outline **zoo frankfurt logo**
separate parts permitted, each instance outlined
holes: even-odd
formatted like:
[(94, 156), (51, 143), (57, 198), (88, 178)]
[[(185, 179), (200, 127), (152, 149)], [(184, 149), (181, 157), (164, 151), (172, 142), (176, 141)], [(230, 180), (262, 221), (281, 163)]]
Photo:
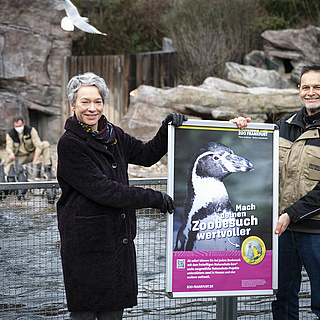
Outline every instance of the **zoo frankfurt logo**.
[(266, 248), (264, 242), (259, 237), (255, 236), (251, 236), (247, 238), (246, 238), (242, 244), (241, 249), (242, 258), (243, 258), (245, 262), (251, 265), (255, 265), (260, 263), (264, 258), (266, 253)]

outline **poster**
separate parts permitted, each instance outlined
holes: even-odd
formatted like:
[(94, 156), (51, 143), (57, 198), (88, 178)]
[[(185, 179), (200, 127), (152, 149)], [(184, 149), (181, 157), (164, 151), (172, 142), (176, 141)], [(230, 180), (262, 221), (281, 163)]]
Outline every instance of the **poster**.
[(274, 232), (278, 215), (278, 131), (274, 124), (249, 124), (245, 130), (238, 129), (234, 123), (223, 121), (189, 120), (179, 127), (169, 126), (168, 169), (168, 193), (173, 197), (176, 207), (175, 212), (168, 216), (167, 267), (167, 278), (166, 289), (168, 296), (173, 298), (186, 297), (261, 295), (272, 295), (277, 287), (277, 275), (278, 255), (277, 238)]

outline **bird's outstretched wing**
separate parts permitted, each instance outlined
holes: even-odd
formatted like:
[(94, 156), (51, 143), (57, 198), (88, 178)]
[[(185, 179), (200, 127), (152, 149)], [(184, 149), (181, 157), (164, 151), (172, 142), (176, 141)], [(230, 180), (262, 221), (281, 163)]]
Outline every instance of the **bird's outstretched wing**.
[(78, 18), (82, 18), (81, 17), (78, 10), (74, 4), (69, 0), (64, 0), (65, 10), (68, 17), (73, 21)]
[(74, 21), (73, 22), (75, 26), (83, 31), (94, 34), (108, 35), (105, 33), (103, 33), (98, 30), (93, 26), (89, 24), (89, 23), (82, 19), (76, 19), (78, 20)]
[[(106, 33), (103, 33), (98, 30), (94, 27), (88, 23), (89, 19), (85, 17), (81, 17), (78, 10), (74, 4), (69, 0), (64, 0), (66, 15), (67, 13), (67, 17), (64, 17), (61, 22), (61, 26), (64, 30), (69, 31), (73, 31), (74, 29), (73, 25), (80, 29), (81, 30), (90, 33), (96, 34), (107, 35)], [(71, 25), (72, 22), (72, 27)]]

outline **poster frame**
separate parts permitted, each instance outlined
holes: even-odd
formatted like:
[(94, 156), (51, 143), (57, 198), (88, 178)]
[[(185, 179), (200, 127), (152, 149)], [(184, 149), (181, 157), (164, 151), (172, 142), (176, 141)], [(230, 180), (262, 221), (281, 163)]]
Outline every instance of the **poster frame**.
[[(214, 297), (240, 296), (261, 295), (273, 295), (276, 291), (278, 287), (278, 236), (274, 232), (278, 218), (278, 212), (279, 156), (279, 132), (276, 124), (260, 123), (248, 123), (246, 130), (265, 130), (272, 133), (272, 162), (272, 170), (273, 174), (272, 181), (272, 228), (273, 232), (270, 236), (272, 240), (272, 288), (267, 289), (233, 290), (221, 290), (217, 291), (213, 290), (203, 291), (183, 291), (181, 292), (173, 291), (173, 232), (174, 214), (167, 214), (167, 239), (166, 262), (166, 293), (169, 298)], [(209, 128), (212, 130), (225, 130), (223, 129), (238, 131), (243, 130), (238, 128), (235, 124), (228, 121), (202, 120), (196, 120), (192, 119), (183, 123), (182, 126), (177, 128), (170, 124), (168, 127), (168, 161), (167, 184), (167, 192), (174, 200), (175, 183), (174, 179), (175, 151), (177, 147), (175, 144), (175, 138), (176, 130), (182, 128), (190, 128), (195, 130)], [(183, 147), (187, 146), (188, 142), (186, 141)]]

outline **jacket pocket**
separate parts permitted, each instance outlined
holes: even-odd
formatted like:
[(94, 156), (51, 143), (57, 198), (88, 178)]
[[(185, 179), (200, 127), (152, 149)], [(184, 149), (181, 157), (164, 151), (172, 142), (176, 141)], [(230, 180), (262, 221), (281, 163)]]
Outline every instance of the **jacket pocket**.
[(304, 174), (305, 178), (312, 180), (320, 181), (320, 148), (318, 147), (308, 147), (306, 151), (305, 167)]
[(286, 139), (280, 138), (279, 143), (279, 169), (280, 173), (279, 178), (280, 176), (280, 182), (282, 178), (282, 173), (284, 169), (285, 171), (284, 165), (286, 164), (286, 160), (290, 151), (291, 147), (292, 147), (292, 143)]
[(27, 136), (23, 136), (24, 145), (26, 150), (29, 152), (31, 152), (35, 150), (35, 146), (33, 144), (32, 140), (31, 135), (25, 135)]
[(92, 215), (90, 216), (76, 216), (74, 220), (75, 224), (75, 231), (76, 241), (78, 248), (75, 250), (80, 253), (89, 253), (107, 251), (113, 251), (115, 242), (114, 235), (112, 231), (112, 226), (106, 215)]
[(79, 215), (79, 210), (74, 207), (59, 205), (57, 209), (59, 228), (61, 240), (61, 247), (62, 251), (68, 254), (76, 254), (100, 252), (113, 251), (115, 248), (115, 238), (112, 221), (110, 221), (110, 215), (106, 214), (102, 215), (98, 214), (97, 210), (90, 210), (90, 215)]

